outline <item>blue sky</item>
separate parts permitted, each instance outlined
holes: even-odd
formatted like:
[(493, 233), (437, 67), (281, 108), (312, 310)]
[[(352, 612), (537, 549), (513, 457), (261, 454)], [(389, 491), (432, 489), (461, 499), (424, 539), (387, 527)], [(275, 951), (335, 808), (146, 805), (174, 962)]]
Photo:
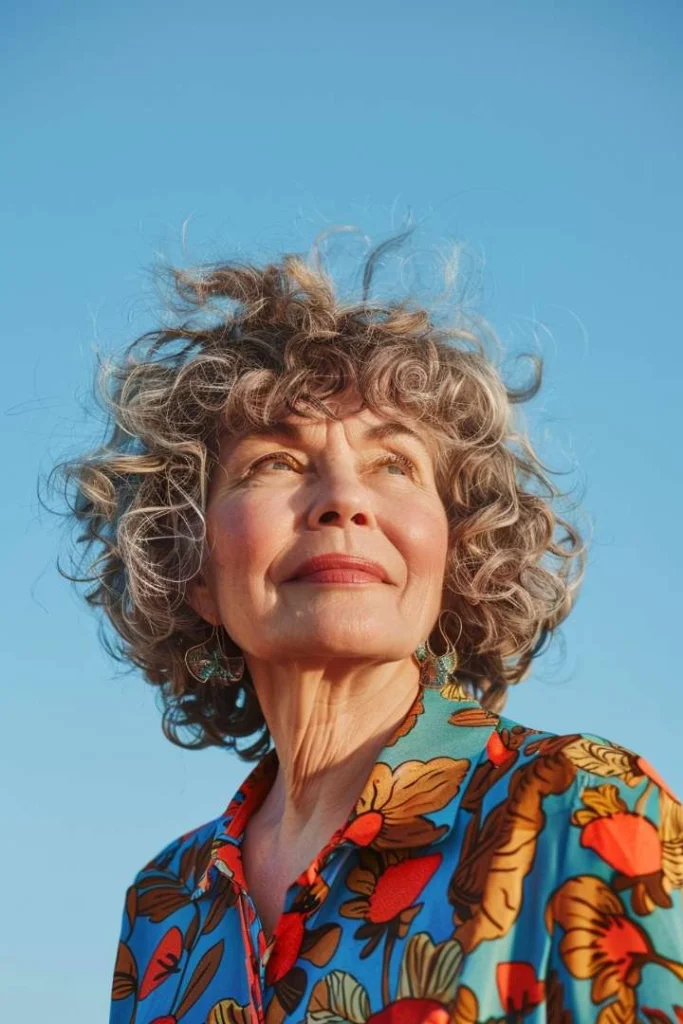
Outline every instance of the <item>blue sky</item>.
[[(660, 3), (441, 2), (248, 5), (178, 2), (5, 4), (0, 20), (6, 150), (3, 162), (4, 257), (2, 420), (8, 486), (2, 508), (4, 686), (2, 764), (6, 829), (0, 859), (6, 881), (0, 954), (0, 1016), (17, 1024), (36, 1021), (37, 1007), (50, 1006), (50, 1024), (105, 1020), (124, 891), (138, 868), (169, 840), (219, 813), (249, 768), (230, 754), (180, 751), (163, 738), (153, 691), (137, 674), (122, 675), (99, 647), (95, 619), (55, 569), (61, 528), (36, 500), (36, 479), (101, 432), (88, 410), (95, 350), (110, 352), (155, 325), (159, 307), (150, 270), (162, 258), (181, 265), (235, 255), (261, 260), (308, 249), (317, 233), (336, 224), (352, 224), (377, 243), (412, 219), (420, 223), (412, 269), (429, 288), (430, 248), (463, 242), (473, 302), (511, 352), (532, 348), (546, 357), (546, 384), (525, 415), (540, 450), (580, 491), (594, 540), (583, 595), (557, 641), (508, 701), (507, 715), (539, 729), (595, 731), (647, 756), (676, 790), (683, 791), (683, 769), (676, 750), (683, 715), (678, 644), (681, 627), (680, 316), (683, 149), (681, 133), (681, 5)], [(400, 266), (388, 261), (376, 289), (396, 290)], [(365, 247), (360, 233), (349, 237), (349, 252), (360, 258)]]

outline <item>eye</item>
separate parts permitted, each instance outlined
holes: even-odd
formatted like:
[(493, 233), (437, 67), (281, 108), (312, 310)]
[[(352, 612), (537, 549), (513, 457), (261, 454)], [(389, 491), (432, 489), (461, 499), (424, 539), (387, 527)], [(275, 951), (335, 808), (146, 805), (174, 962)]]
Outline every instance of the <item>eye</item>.
[(407, 471), (411, 476), (415, 474), (416, 468), (414, 463), (405, 455), (398, 453), (392, 453), (377, 461), (379, 465), (398, 465)]
[(250, 475), (256, 471), (259, 466), (272, 462), (277, 463), (283, 463), (290, 468), (296, 468), (290, 456), (282, 452), (277, 452), (262, 457), (252, 464), (249, 469), (247, 475)]

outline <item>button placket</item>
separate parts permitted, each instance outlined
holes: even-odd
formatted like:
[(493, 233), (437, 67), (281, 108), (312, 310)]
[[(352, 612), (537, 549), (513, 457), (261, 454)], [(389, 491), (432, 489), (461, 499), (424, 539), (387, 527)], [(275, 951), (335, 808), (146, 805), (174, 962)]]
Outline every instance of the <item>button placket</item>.
[(238, 894), (238, 903), (243, 941), (250, 968), (248, 972), (250, 1003), (254, 1001), (256, 1005), (252, 1007), (255, 1013), (257, 1024), (263, 1024), (264, 1020), (263, 1007), (263, 988), (264, 970), (254, 949), (244, 904), (247, 895), (241, 889)]

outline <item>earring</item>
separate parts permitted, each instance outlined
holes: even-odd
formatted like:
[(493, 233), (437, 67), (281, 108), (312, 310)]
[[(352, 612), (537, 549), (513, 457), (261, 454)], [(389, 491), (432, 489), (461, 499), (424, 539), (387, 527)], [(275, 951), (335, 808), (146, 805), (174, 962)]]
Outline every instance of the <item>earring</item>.
[(454, 648), (440, 656), (435, 655), (429, 647), (427, 642), (422, 642), (415, 651), (415, 656), (421, 666), (420, 683), (423, 687), (441, 690), (448, 682), (449, 678), (456, 670), (458, 663), (457, 653)]
[(190, 648), (185, 653), (185, 663), (189, 673), (199, 682), (215, 681), (222, 684), (230, 684), (239, 682), (244, 675), (245, 662), (242, 656), (228, 658), (223, 651), (219, 633), (214, 625), (212, 635), (208, 640)]

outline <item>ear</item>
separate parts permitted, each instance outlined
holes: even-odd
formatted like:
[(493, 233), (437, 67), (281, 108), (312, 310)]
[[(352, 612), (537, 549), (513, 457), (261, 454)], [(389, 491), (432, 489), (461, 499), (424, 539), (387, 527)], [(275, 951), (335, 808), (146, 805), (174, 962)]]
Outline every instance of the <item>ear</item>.
[(186, 601), (200, 617), (209, 623), (216, 626), (221, 624), (218, 608), (213, 594), (203, 575), (200, 575), (187, 586), (186, 593)]

